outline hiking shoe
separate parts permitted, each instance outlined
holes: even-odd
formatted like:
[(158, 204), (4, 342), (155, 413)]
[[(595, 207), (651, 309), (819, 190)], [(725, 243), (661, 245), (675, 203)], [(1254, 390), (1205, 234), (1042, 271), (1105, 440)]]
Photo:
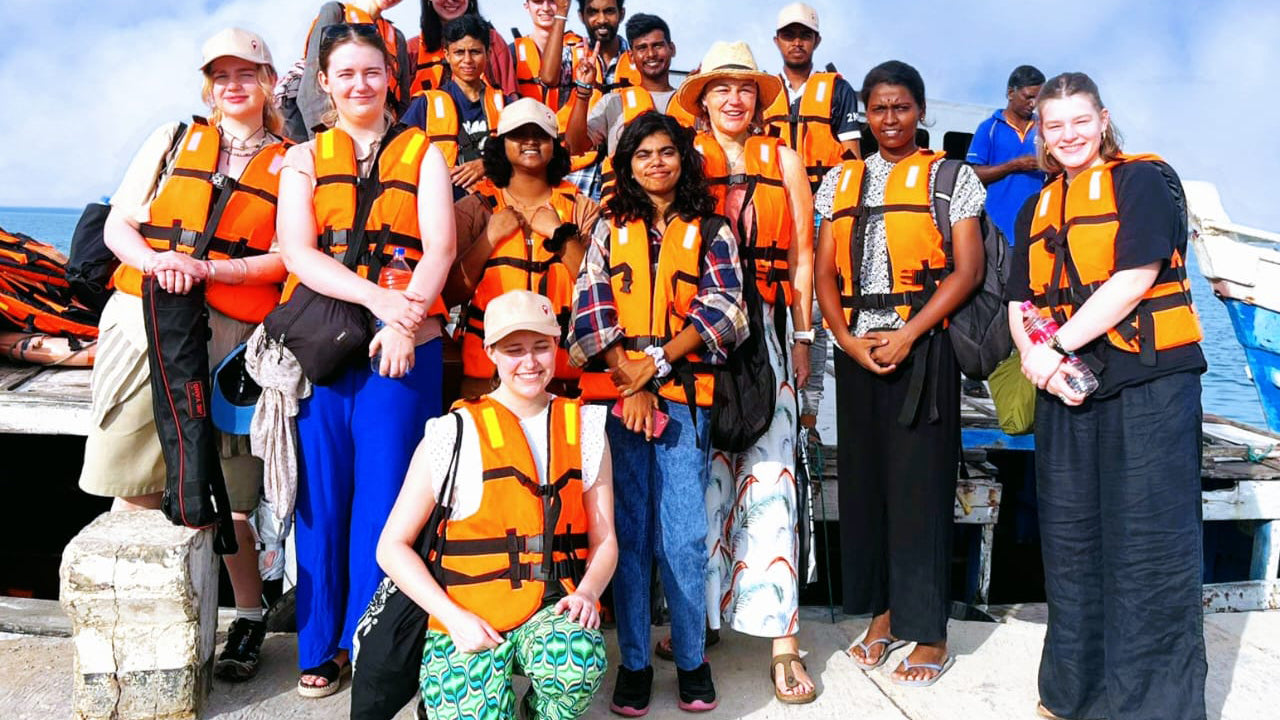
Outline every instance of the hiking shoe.
[(641, 717), (647, 714), (649, 708), (653, 676), (653, 666), (648, 666), (642, 670), (636, 671), (629, 670), (620, 664), (618, 668), (618, 674), (610, 706), (612, 713), (627, 717)]
[(231, 625), (223, 651), (219, 654), (214, 670), (215, 676), (226, 681), (239, 682), (252, 678), (258, 672), (261, 648), (266, 632), (266, 623), (262, 621), (255, 621), (244, 618), (236, 618)]
[(693, 670), (687, 671), (677, 668), (679, 695), (679, 709), (689, 712), (703, 712), (715, 709), (718, 703), (709, 663), (705, 661)]

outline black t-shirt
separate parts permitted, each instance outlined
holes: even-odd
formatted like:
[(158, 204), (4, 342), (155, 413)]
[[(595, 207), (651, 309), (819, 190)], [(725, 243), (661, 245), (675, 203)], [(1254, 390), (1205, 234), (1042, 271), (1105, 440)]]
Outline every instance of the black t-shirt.
[[(1157, 261), (1168, 261), (1176, 248), (1186, 258), (1186, 237), (1180, 235), (1179, 212), (1162, 174), (1156, 166), (1145, 161), (1118, 165), (1112, 172), (1119, 224), (1115, 241), (1115, 266), (1117, 271), (1141, 267)], [(1205, 372), (1207, 364), (1198, 342), (1157, 352), (1155, 366), (1142, 365), (1139, 354), (1121, 350), (1110, 345), (1103, 336), (1076, 351), (1092, 365), (1104, 368), (1099, 376), (1100, 385), (1094, 397), (1107, 397), (1124, 388), (1177, 372)], [(1032, 218), (1039, 196), (1032, 195), (1019, 212), (1015, 226), (1016, 240), (1006, 291), (1008, 302), (1020, 302), (1032, 299), (1029, 277), (1029, 247)]]

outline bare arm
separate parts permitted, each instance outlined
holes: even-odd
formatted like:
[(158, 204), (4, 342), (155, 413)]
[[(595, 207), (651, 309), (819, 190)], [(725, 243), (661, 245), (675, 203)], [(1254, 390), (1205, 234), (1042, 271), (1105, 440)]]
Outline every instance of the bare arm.
[(811, 326), (811, 312), (813, 292), (813, 259), (814, 255), (813, 234), (813, 198), (805, 166), (797, 153), (785, 147), (780, 150), (784, 183), (793, 224), (793, 240), (788, 251), (788, 264), (790, 268), (790, 280), (794, 291), (792, 307), (793, 324), (797, 330), (808, 330)]
[[(564, 33), (566, 29), (567, 20), (555, 19), (549, 32), (548, 40), (541, 53), (540, 81), (543, 86), (549, 88), (558, 88), (561, 81)], [(567, 18), (569, 10), (570, 0), (557, 0), (555, 15)]]
[(612, 465), (607, 439), (596, 480), (583, 496), (584, 508), (588, 516), (588, 531), (589, 553), (586, 572), (577, 588), (577, 592), (587, 595), (593, 602), (597, 602), (613, 575), (617, 563), (618, 549), (613, 520), (613, 508)]
[(1161, 265), (1160, 260), (1140, 267), (1119, 271), (1106, 280), (1102, 285), (1059, 330), (1058, 337), (1065, 349), (1073, 351), (1087, 344), (1117, 325), (1131, 313), (1154, 283)]
[(987, 165), (976, 165), (972, 166), (979, 180), (985, 185), (989, 185), (1015, 172), (1023, 172), (1032, 171), (1037, 169), (1036, 159), (1034, 155), (1024, 155), (999, 164)]
[(851, 153), (854, 158), (862, 159), (861, 152), (861, 146), (860, 141), (855, 139), (856, 140), (848, 140), (840, 141), (840, 143), (847, 152)]
[(445, 269), (452, 265), (456, 252), (456, 242), (450, 173), (438, 148), (430, 146), (424, 156), (420, 167), (417, 199), (419, 228), (423, 249), (422, 256), (415, 269), (409, 289), (430, 305), (440, 294), (448, 274)]

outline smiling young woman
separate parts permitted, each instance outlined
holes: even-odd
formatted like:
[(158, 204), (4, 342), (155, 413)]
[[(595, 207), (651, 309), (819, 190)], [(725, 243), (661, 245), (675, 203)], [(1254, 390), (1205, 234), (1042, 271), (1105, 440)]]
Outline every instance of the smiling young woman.
[(798, 575), (798, 557), (794, 444), (798, 430), (797, 388), (806, 384), (810, 365), (813, 247), (813, 206), (810, 186), (802, 158), (779, 138), (762, 134), (762, 113), (783, 92), (780, 78), (759, 71), (747, 44), (718, 42), (706, 53), (699, 73), (690, 77), (678, 90), (675, 101), (704, 121), (709, 129), (696, 137), (719, 213), (730, 219), (750, 280), (754, 279), (766, 331), (763, 339), (777, 383), (774, 415), (766, 432), (746, 452), (716, 452), (706, 504), (711, 532), (707, 542), (715, 568), (706, 600), (710, 626), (717, 630), (723, 621), (736, 631), (773, 639), (770, 669), (777, 698), (784, 703), (808, 703), (817, 697), (816, 687), (798, 653)]
[[(516, 666), (532, 683), (521, 716), (569, 719), (585, 713), (605, 670), (605, 640), (599, 629), (598, 601), (616, 566), (611, 456), (604, 432), (606, 409), (555, 396), (546, 389), (554, 375), (561, 334), (551, 300), (523, 289), (496, 295), (484, 310), (485, 351), (499, 381), (491, 393), (457, 404), (451, 414), (430, 421), (378, 547), (377, 560), (400, 589), (428, 611), (430, 619), (422, 662), (421, 693), (427, 718), (516, 717), (516, 699), (510, 685)], [(444, 571), (431, 575), (414, 545), (438, 502), (452, 509), (442, 525), (443, 552), (433, 558)], [(455, 446), (458, 454), (451, 494), (443, 495)], [(517, 563), (506, 550), (514, 540), (525, 549)], [(515, 589), (508, 577), (526, 578)], [(507, 575), (493, 577), (499, 565)]]
[(895, 683), (924, 687), (933, 683), (953, 664), (946, 644), (953, 497), (960, 449), (959, 372), (945, 327), (946, 319), (975, 291), (983, 276), (983, 246), (978, 220), (986, 194), (969, 167), (961, 167), (951, 201), (952, 247), (948, 256), (932, 212), (932, 199), (942, 155), (916, 146), (916, 130), (926, 115), (925, 85), (917, 70), (893, 60), (873, 67), (862, 83), (868, 123), (880, 149), (864, 161), (850, 160), (828, 172), (814, 202), (823, 218), (816, 262), (817, 295), (832, 338), (841, 352), (836, 357), (839, 503), (845, 613), (874, 615), (866, 633), (847, 653), (865, 670), (881, 666), (895, 649), (912, 641), (916, 645), (891, 675)]
[[(1111, 116), (1093, 80), (1081, 73), (1064, 73), (1045, 82), (1038, 97), (1041, 166), (1052, 177), (1020, 216), (1009, 282), (1010, 328), (1021, 355), (1024, 374), (1040, 388), (1035, 416), (1037, 492), (1050, 619), (1038, 678), (1042, 713), (1056, 717), (1158, 718), (1197, 720), (1205, 718), (1206, 661), (1202, 628), (1201, 583), (1200, 375), (1207, 367), (1199, 345), (1201, 333), (1185, 270), (1187, 232), (1185, 209), (1175, 202), (1176, 175), (1158, 156), (1123, 154)], [(1060, 325), (1049, 342), (1032, 345), (1023, 329), (1019, 305), (1028, 299)], [(1076, 352), (1098, 374), (1098, 390), (1084, 398), (1067, 383), (1072, 372), (1063, 357)]]
[[(209, 309), (208, 328), (182, 328), (179, 333), (200, 338), (209, 331), (208, 356), (212, 368), (248, 337), (278, 300), (285, 266), (274, 251), (278, 166), (286, 148), (280, 141), (282, 119), (269, 100), (276, 77), (269, 50), (260, 35), (232, 27), (206, 40), (202, 56), (203, 96), (211, 111), (209, 120), (196, 120), (178, 137), (179, 123), (169, 123), (155, 131), (135, 156), (119, 188), (112, 195), (112, 208), (104, 229), (105, 242), (122, 263), (114, 278), (115, 290), (102, 312), (98, 354), (94, 370), (92, 415), (95, 421), (88, 435), (80, 484), (87, 493), (116, 497), (112, 510), (159, 508), (165, 483), (165, 459), (157, 434), (143, 317), (143, 284), (153, 278), (162, 291), (177, 294), (202, 293)], [(256, 674), (264, 632), (256, 544), (245, 517), (256, 507), (262, 486), (262, 462), (248, 454), (246, 441), (228, 437), (224, 446), (235, 451), (222, 461), (239, 551), (224, 557), (235, 595), (237, 616), (214, 671), (220, 678), (237, 681)], [(202, 250), (174, 238), (193, 238), (212, 228), (211, 249)], [(230, 183), (214, 185), (217, 173), (231, 179)]]
[[(459, 252), (445, 289), (446, 301), (463, 306), (458, 329), (463, 368), (461, 397), (474, 398), (491, 390), (495, 379), (493, 364), (483, 349), (485, 309), (492, 298), (514, 289), (536, 290), (551, 300), (558, 321), (567, 333), (573, 299), (573, 287), (599, 208), (563, 178), (569, 169), (569, 154), (556, 138), (556, 118), (550, 108), (531, 98), (522, 98), (503, 109), (497, 128), (498, 134), (486, 147), (483, 158), (486, 178), (477, 184), (472, 193), (455, 204)], [(565, 348), (558, 351), (552, 390), (560, 396), (577, 397), (580, 371), (570, 364)]]
[(616, 466), (625, 468), (615, 506), (619, 540), (619, 563), (614, 591), (621, 661), (610, 707), (615, 713), (636, 717), (648, 712), (653, 675), (649, 647), (651, 572), (656, 559), (672, 616), (672, 638), (682, 710), (709, 711), (718, 703), (709, 665), (704, 659), (707, 514), (704, 509), (709, 453), (709, 417), (715, 382), (707, 364), (721, 363), (747, 331), (736, 241), (727, 226), (713, 217), (714, 201), (707, 190), (689, 132), (669, 116), (650, 111), (639, 116), (624, 130), (614, 157), (618, 188), (595, 227), (579, 279), (569, 349), (575, 365), (585, 365), (580, 384), (583, 399), (615, 407), (606, 426)]
[[(376, 371), (366, 362), (354, 363), (329, 384), (316, 386), (300, 404), (297, 420), (299, 456), (297, 531), (300, 694), (317, 698), (337, 691), (356, 623), (381, 579), (379, 568), (368, 562), (427, 419), (440, 413), (442, 305), (438, 297), (455, 250), (448, 172), (441, 156), (420, 130), (392, 124), (386, 94), (389, 57), (375, 26), (364, 24), (325, 26), (320, 43), (318, 81), (333, 105), (333, 126), (288, 152), (281, 175), (279, 237), (291, 276), (286, 294), (299, 282), (317, 293), (363, 306), (383, 324), (370, 342), (369, 357), (380, 357)], [(380, 269), (400, 248), (413, 270), (407, 289), (383, 288), (376, 283)], [(358, 207), (369, 207), (364, 226), (354, 226)], [(357, 252), (354, 270), (339, 260)], [(361, 182), (373, 176), (379, 183)]]

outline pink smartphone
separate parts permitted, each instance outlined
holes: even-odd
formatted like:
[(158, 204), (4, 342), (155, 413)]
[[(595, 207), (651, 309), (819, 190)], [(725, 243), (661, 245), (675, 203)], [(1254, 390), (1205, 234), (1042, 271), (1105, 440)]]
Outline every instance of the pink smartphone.
[[(657, 438), (661, 436), (669, 422), (669, 415), (655, 408), (653, 412), (653, 438)], [(611, 414), (620, 419), (622, 418), (622, 405), (623, 401), (620, 397), (611, 410)]]

